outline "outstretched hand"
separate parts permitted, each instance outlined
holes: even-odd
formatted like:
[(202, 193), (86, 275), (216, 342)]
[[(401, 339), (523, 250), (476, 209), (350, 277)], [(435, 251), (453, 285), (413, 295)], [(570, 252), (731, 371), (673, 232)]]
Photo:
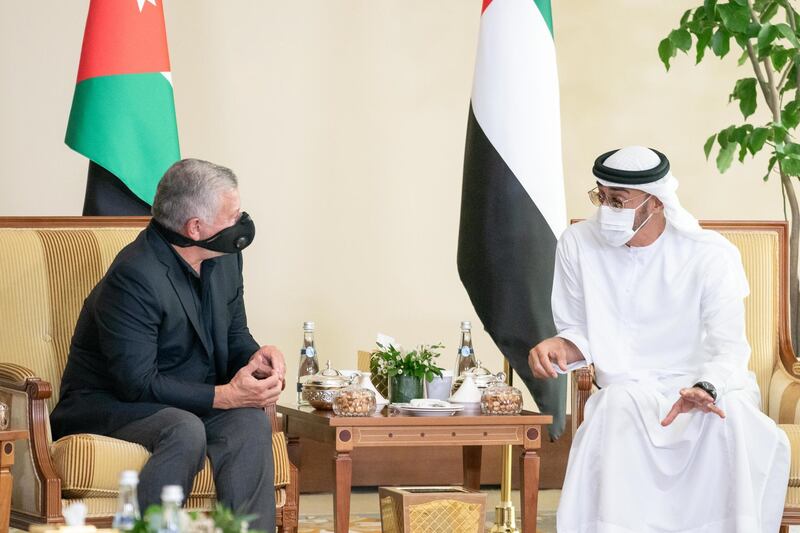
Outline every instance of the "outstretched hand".
[(713, 413), (723, 419), (727, 416), (721, 408), (714, 404), (714, 399), (705, 391), (696, 387), (686, 388), (680, 390), (680, 397), (673, 406), (671, 410), (661, 422), (662, 426), (669, 426), (676, 418), (680, 414), (686, 413), (696, 409), (706, 413)]

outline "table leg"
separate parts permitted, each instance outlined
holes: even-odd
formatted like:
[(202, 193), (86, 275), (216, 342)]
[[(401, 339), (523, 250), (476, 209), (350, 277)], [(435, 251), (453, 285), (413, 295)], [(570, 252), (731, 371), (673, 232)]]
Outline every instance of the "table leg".
[(539, 474), (540, 458), (533, 450), (524, 450), (520, 457), (520, 495), (522, 528), (521, 533), (536, 533), (536, 526), (538, 506)]
[(462, 446), (463, 470), (463, 483), (465, 488), (476, 490), (480, 490), (481, 461), (482, 459), (482, 446)]
[(12, 483), (12, 475), (10, 469), (14, 462), (14, 446), (13, 442), (4, 442), (0, 441), (0, 533), (7, 533), (9, 529)]
[(287, 452), (290, 460), (296, 467), (300, 468), (301, 449), (300, 448), (300, 438), (296, 436), (291, 435), (287, 435)]
[(350, 500), (352, 477), (352, 463), (350, 453), (347, 452), (335, 451), (334, 466), (335, 483), (334, 492), (334, 520), (336, 533), (349, 533)]

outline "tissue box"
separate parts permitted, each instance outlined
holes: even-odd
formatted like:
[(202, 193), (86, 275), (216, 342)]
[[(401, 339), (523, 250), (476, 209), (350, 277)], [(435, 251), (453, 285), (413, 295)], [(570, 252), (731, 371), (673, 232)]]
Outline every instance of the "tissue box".
[(379, 494), (383, 533), (484, 533), (485, 519), (486, 494), (460, 487), (379, 487)]

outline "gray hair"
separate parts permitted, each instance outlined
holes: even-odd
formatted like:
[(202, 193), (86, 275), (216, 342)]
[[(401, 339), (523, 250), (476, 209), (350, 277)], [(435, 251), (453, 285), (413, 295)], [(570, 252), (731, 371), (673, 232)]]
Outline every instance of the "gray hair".
[(208, 223), (214, 222), (218, 209), (221, 193), (238, 188), (238, 181), (234, 173), (228, 168), (198, 159), (183, 159), (173, 164), (164, 174), (158, 185), (151, 211), (155, 220), (167, 228), (177, 232), (181, 231), (188, 220), (197, 217)]

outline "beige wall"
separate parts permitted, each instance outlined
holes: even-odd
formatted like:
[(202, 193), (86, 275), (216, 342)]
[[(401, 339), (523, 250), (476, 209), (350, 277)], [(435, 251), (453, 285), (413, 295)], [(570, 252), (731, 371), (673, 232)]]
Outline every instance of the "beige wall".
[[(406, 344), (444, 340), (448, 348), (443, 363), (453, 365), (460, 319), (478, 320), (458, 279), (455, 262), (464, 137), (481, 0), (168, 0), (166, 10), (182, 153), (229, 165), (240, 175), (244, 206), (258, 223), (258, 239), (246, 253), (247, 301), (252, 328), (260, 342), (282, 346), (294, 374), (303, 320), (314, 319), (318, 326), (318, 349), (339, 368), (354, 367), (356, 349), (370, 346), (377, 330), (393, 334)], [(763, 163), (746, 163), (721, 176), (704, 158), (701, 146), (710, 133), (737, 120), (738, 110), (725, 102), (735, 79), (748, 75), (732, 58), (693, 67), (693, 58), (681, 57), (668, 75), (657, 58), (656, 45), (694, 1), (622, 0), (590, 2), (572, 0), (553, 3), (561, 85), (565, 175), (569, 216), (582, 218), (592, 212), (584, 194), (592, 185), (591, 164), (598, 153), (625, 144), (640, 143), (662, 148), (670, 157), (685, 205), (701, 218), (781, 218), (778, 182), (762, 183)], [(80, 214), (87, 161), (63, 145), (88, 1), (84, 0), (3, 0), (0, 21), (0, 148), (2, 189), (0, 215)], [(501, 359), (486, 333), (476, 333), (476, 352), (490, 367), (499, 368)]]

